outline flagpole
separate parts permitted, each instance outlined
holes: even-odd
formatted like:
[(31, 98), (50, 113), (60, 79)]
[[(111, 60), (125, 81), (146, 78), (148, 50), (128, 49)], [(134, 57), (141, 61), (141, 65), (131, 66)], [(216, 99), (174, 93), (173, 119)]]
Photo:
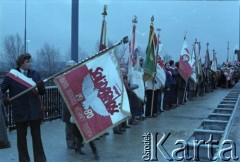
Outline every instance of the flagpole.
[[(184, 103), (185, 96), (186, 92), (187, 86), (188, 81), (185, 81), (185, 78), (184, 80), (186, 83), (183, 96), (183, 100), (182, 103)], [(186, 33), (188, 32), (185, 32), (184, 41), (186, 40)]]
[[(43, 82), (46, 82), (66, 72), (67, 71), (72, 69), (80, 65), (85, 63), (90, 60), (105, 54), (113, 49), (118, 46), (122, 44), (124, 44), (128, 43), (128, 38), (127, 36), (125, 37), (120, 41), (114, 45), (110, 47), (100, 51), (95, 54), (93, 54), (93, 55), (86, 58), (75, 65), (71, 67), (65, 69), (53, 75), (48, 78), (44, 79)], [(9, 101), (11, 101), (19, 97), (28, 92), (37, 87), (36, 85), (34, 86), (33, 86), (18, 94), (9, 99)]]
[(27, 8), (27, 0), (25, 0), (25, 22), (24, 35), (24, 50), (25, 54), (27, 51), (26, 44), (27, 39), (26, 36), (27, 38), (26, 33), (26, 22)]
[[(104, 5), (104, 7), (102, 15), (103, 15), (102, 26), (100, 40), (99, 51), (104, 50), (102, 49), (106, 48), (106, 37), (105, 39), (106, 35), (103, 34), (107, 34), (105, 32), (106, 28), (105, 24), (106, 25), (105, 15), (106, 17), (107, 15), (107, 5)], [(103, 42), (103, 38), (104, 36), (104, 40)], [(104, 44), (104, 48), (103, 46)]]
[[(154, 94), (155, 85), (155, 81), (156, 73), (155, 73), (152, 80), (152, 86), (153, 84), (152, 89), (152, 93), (151, 108), (151, 112), (150, 117), (153, 117), (153, 112), (154, 100), (155, 92)], [(151, 19), (151, 26), (153, 26), (154, 16), (152, 16)], [(155, 64), (156, 62), (156, 55), (155, 57)]]
[(229, 42), (228, 40), (227, 49), (227, 65), (229, 61)]
[(186, 81), (185, 90), (184, 89), (183, 99), (182, 103), (184, 103), (185, 98), (187, 95), (186, 91), (187, 87), (188, 81)]
[(193, 47), (194, 57), (192, 52), (192, 58), (195, 59), (195, 63), (194, 61), (193, 66), (195, 66), (195, 73), (196, 79), (195, 77), (196, 81), (195, 83), (193, 80), (193, 94), (189, 94), (193, 96), (190, 97), (196, 97), (195, 93), (196, 94), (197, 81), (198, 83), (196, 68), (196, 57), (195, 46), (196, 38), (195, 41), (193, 45)]
[[(162, 93), (157, 95), (161, 95), (161, 102), (160, 107), (160, 111), (163, 111), (163, 103), (164, 93), (163, 88), (165, 87), (161, 88), (159, 92)], [(159, 28), (157, 29), (158, 33), (158, 37), (157, 52), (157, 57), (159, 57), (159, 49), (160, 39), (160, 35), (161, 29)], [(157, 59), (159, 58), (156, 58), (156, 70), (157, 68)]]
[(131, 81), (132, 83), (133, 73), (132, 69), (133, 67), (134, 52), (135, 40), (135, 32), (137, 20), (137, 18), (135, 15), (132, 21), (133, 26), (132, 31), (132, 38), (129, 44), (129, 53), (127, 65), (128, 65), (128, 83), (132, 84)]

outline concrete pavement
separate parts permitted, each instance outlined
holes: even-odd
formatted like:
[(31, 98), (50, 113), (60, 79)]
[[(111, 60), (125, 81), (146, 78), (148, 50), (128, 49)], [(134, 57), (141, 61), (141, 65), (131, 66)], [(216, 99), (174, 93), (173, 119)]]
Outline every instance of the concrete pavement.
[[(143, 161), (142, 157), (144, 149), (143, 139), (142, 135), (145, 133), (159, 132), (159, 139), (163, 132), (170, 132), (171, 134), (164, 144), (165, 149), (170, 153), (175, 149), (180, 147), (175, 145), (176, 140), (182, 139), (185, 140), (192, 134), (194, 129), (198, 128), (203, 119), (207, 118), (208, 114), (217, 106), (230, 90), (231, 89), (223, 89), (219, 88), (213, 92), (205, 94), (205, 96), (196, 98), (194, 101), (190, 101), (172, 110), (164, 112), (155, 118), (148, 118), (137, 125), (131, 126), (131, 128), (126, 130), (126, 132), (121, 135), (117, 135), (110, 131), (108, 136), (105, 136), (95, 142), (99, 151), (100, 159), (99, 161), (112, 161), (116, 162), (133, 161)], [(64, 162), (87, 161), (93, 161), (91, 150), (88, 144), (85, 144), (83, 150), (87, 155), (82, 155), (76, 154), (74, 150), (67, 149), (65, 140), (64, 127), (64, 123), (60, 120), (54, 120), (56, 121), (42, 123), (42, 136), (43, 144), (48, 162)], [(0, 150), (0, 162), (17, 162), (18, 158), (16, 142), (16, 131), (11, 131), (9, 135), (12, 147), (8, 149), (4, 149)], [(235, 142), (237, 147), (237, 155), (240, 156), (240, 131), (239, 127), (240, 117), (240, 112), (238, 109), (232, 130), (229, 138)], [(32, 160), (32, 148), (30, 131), (28, 131), (28, 138), (29, 152)], [(169, 160), (164, 159), (161, 153), (158, 151), (158, 161), (164, 162)]]

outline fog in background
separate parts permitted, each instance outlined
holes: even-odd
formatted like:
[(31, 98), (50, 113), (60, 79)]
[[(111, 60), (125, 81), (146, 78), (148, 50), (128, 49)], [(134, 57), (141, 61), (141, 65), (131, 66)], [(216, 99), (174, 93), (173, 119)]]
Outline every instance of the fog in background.
[[(219, 63), (226, 61), (227, 53), (227, 42), (230, 41), (229, 52), (232, 61), (234, 51), (239, 45), (239, 1), (166, 1), (136, 0), (130, 1), (124, 0), (116, 1), (79, 0), (79, 45), (83, 51), (90, 55), (97, 51), (96, 44), (99, 41), (101, 32), (103, 7), (106, 3), (108, 14), (106, 18), (107, 24), (107, 38), (113, 42), (117, 42), (123, 37), (127, 35), (131, 38), (132, 20), (135, 14), (138, 18), (136, 40), (136, 46), (141, 46), (143, 50), (146, 50), (149, 32), (150, 21), (152, 14), (155, 17), (154, 24), (155, 29), (161, 28), (160, 34), (163, 45), (163, 54), (171, 55), (174, 60), (178, 61), (180, 54), (185, 33), (186, 33), (188, 43), (190, 50), (196, 37), (200, 41), (202, 45), (201, 55), (204, 59), (206, 48), (206, 43), (209, 42), (210, 56), (212, 59), (212, 49), (216, 50)], [(28, 50), (31, 54), (36, 55), (38, 49), (46, 42), (59, 48), (61, 55), (68, 55), (71, 45), (71, 0), (27, 0), (27, 30)], [(0, 0), (0, 50), (2, 50), (3, 39), (7, 35), (19, 33), (22, 38), (24, 38), (24, 12), (25, 0)]]

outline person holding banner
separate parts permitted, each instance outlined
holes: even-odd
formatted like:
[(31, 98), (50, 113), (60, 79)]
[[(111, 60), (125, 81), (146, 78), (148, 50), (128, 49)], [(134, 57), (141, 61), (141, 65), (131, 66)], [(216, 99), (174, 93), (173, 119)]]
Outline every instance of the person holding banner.
[[(83, 143), (83, 139), (82, 135), (79, 130), (76, 124), (76, 121), (74, 117), (72, 115), (70, 118), (70, 121), (73, 125), (72, 129), (75, 142), (76, 142), (75, 152), (81, 154), (81, 155), (85, 155), (85, 153), (80, 149), (84, 146)], [(94, 142), (95, 141), (91, 141), (90, 140), (89, 145), (91, 149), (95, 160), (99, 160), (100, 158), (100, 156), (99, 156), (97, 148)]]
[[(73, 126), (76, 124), (72, 124), (70, 121), (71, 114), (70, 113), (67, 107), (67, 106), (63, 100), (62, 104), (63, 102), (62, 109), (62, 119), (65, 124), (65, 131), (67, 147), (69, 149), (75, 149), (76, 145), (75, 141), (74, 143), (73, 132)], [(71, 60), (67, 62), (66, 65), (67, 68), (74, 66), (77, 63), (73, 60)]]
[(46, 158), (43, 147), (41, 137), (40, 125), (43, 118), (43, 113), (42, 102), (40, 96), (44, 94), (45, 92), (44, 82), (41, 79), (39, 73), (35, 71), (30, 69), (31, 61), (31, 55), (26, 53), (19, 55), (16, 61), (17, 67), (16, 69), (11, 69), (9, 73), (5, 77), (1, 85), (1, 90), (3, 94), (9, 89), (9, 98), (13, 97), (26, 90), (33, 86), (37, 86), (37, 88), (30, 91), (16, 98), (12, 101), (6, 98), (4, 100), (4, 105), (7, 106), (12, 103), (12, 109), (13, 119), (16, 123), (17, 137), (17, 145), (19, 158), (19, 162), (30, 162), (30, 159), (27, 146), (27, 130), (28, 126), (30, 126), (32, 138), (34, 158), (34, 162), (46, 162)]
[(9, 148), (10, 146), (11, 148), (10, 143), (8, 139), (7, 132), (7, 130), (5, 122), (5, 107), (3, 105), (2, 98), (2, 94), (0, 90), (0, 149)]

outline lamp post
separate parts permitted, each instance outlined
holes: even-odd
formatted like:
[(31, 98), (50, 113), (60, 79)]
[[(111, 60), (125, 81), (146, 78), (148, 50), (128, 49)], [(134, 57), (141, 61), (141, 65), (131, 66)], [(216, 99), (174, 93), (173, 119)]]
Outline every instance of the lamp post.
[(26, 54), (27, 50), (27, 46), (26, 33), (26, 17), (27, 11), (26, 13), (27, 9), (27, 0), (25, 0), (25, 23), (24, 36), (24, 51)]
[(26, 52), (24, 53), (28, 52), (28, 45), (30, 42), (30, 40), (26, 40)]

